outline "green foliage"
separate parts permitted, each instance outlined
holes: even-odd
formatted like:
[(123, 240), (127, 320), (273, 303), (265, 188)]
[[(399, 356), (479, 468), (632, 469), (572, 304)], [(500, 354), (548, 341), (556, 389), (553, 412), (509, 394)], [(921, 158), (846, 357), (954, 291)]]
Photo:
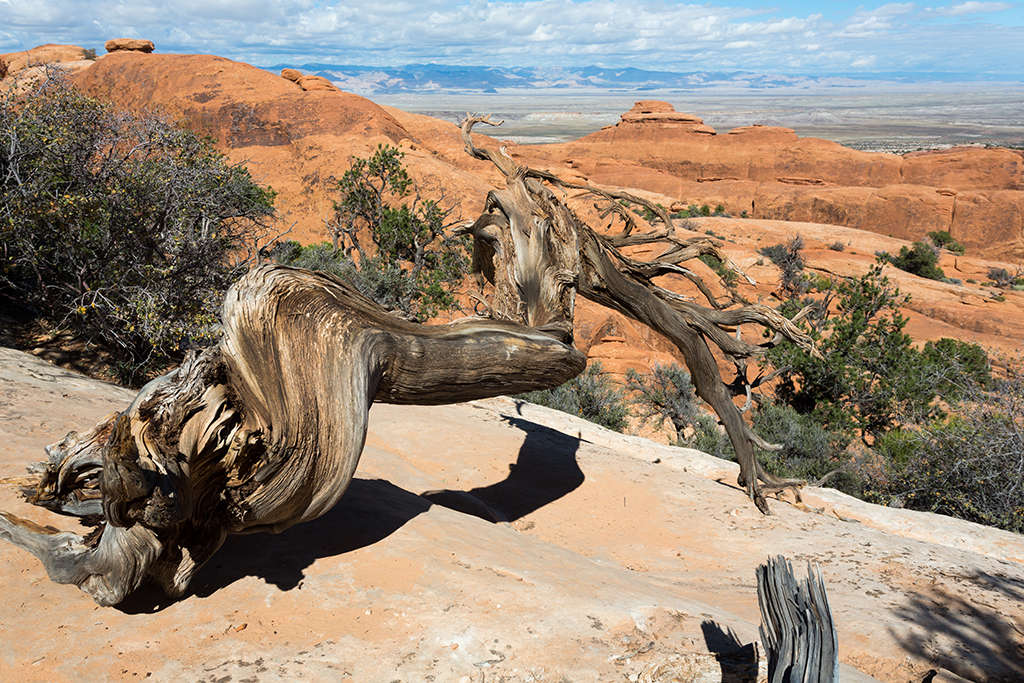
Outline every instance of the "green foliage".
[[(656, 220), (660, 220), (660, 215), (647, 206), (634, 207), (633, 211), (649, 223)], [(654, 205), (664, 210), (665, 207), (658, 202)], [(685, 217), (677, 214), (676, 216), (670, 215), (670, 218), (675, 217)]]
[(517, 398), (575, 415), (613, 430), (621, 432), (627, 427), (629, 414), (627, 400), (622, 390), (604, 371), (601, 363), (596, 361), (589, 364), (584, 372), (561, 386), (550, 389), (519, 394)]
[(256, 184), (243, 166), (229, 164), (208, 139), (202, 139), (156, 114), (123, 113), (74, 89), (60, 74), (51, 74), (20, 99), (10, 92), (0, 95), (0, 236), (4, 245), (0, 271), (0, 298), (60, 326), (66, 326), (114, 351), (127, 374), (140, 377), (191, 343), (211, 339), (218, 309), (227, 287), (247, 266), (273, 212), (273, 192)]
[(735, 272), (725, 267), (724, 263), (713, 256), (709, 254), (701, 254), (698, 258), (718, 275), (722, 282), (727, 287), (733, 287), (739, 278)]
[(791, 298), (803, 294), (807, 288), (807, 283), (802, 275), (806, 262), (801, 253), (803, 242), (801, 236), (795, 236), (784, 244), (778, 244), (761, 248), (758, 252), (770, 259), (780, 270), (780, 287)]
[(887, 505), (944, 514), (1024, 534), (1024, 381), (1019, 374), (1007, 379), (993, 381), (986, 390), (978, 386), (963, 392), (961, 400), (952, 406), (952, 415), (945, 419), (925, 422), (889, 433), (876, 445), (883, 458), (883, 469), (868, 488), (868, 499)]
[(956, 253), (960, 255), (964, 255), (966, 250), (964, 246), (954, 239), (948, 231), (943, 230), (941, 231), (931, 231), (926, 234), (931, 239), (933, 244), (940, 248), (944, 248), (951, 252)]
[(84, 48), (83, 51), (83, 58), (87, 60), (94, 61), (98, 58), (96, 50), (92, 48)]
[(888, 254), (883, 255), (883, 259), (900, 269), (923, 278), (941, 280), (945, 279), (945, 272), (937, 265), (938, 257), (936, 249), (926, 243), (918, 241), (913, 243), (912, 248), (902, 247), (898, 256), (894, 257)]
[(757, 434), (767, 442), (782, 446), (781, 451), (757, 449), (758, 457), (768, 470), (780, 476), (815, 481), (835, 472), (830, 480), (832, 487), (857, 495), (863, 487), (862, 479), (850, 469), (852, 464), (846, 452), (851, 440), (848, 434), (830, 429), (827, 425), (816, 420), (810, 415), (800, 414), (791, 407), (766, 401), (759, 405), (753, 416), (752, 425)]
[(935, 342), (928, 341), (922, 349), (922, 356), (930, 373), (932, 373), (939, 395), (948, 400), (959, 398), (964, 392), (976, 387), (985, 388), (992, 384), (991, 366), (988, 356), (982, 348), (976, 344), (948, 338), (942, 338)]
[(735, 452), (725, 431), (719, 424), (717, 419), (706, 413), (700, 413), (693, 424), (694, 432), (689, 438), (683, 437), (677, 438), (675, 445), (695, 449), (721, 459), (735, 461)]
[(650, 375), (643, 375), (629, 368), (626, 375), (626, 389), (633, 394), (631, 404), (637, 408), (637, 417), (643, 422), (653, 419), (655, 428), (660, 428), (666, 419), (670, 421), (678, 434), (694, 423), (700, 414), (697, 397), (688, 372), (683, 368), (674, 364), (667, 366), (656, 364)]
[[(846, 434), (829, 429), (809, 415), (801, 415), (791, 407), (765, 401), (760, 403), (752, 418), (752, 429), (767, 442), (781, 446), (781, 450), (772, 450), (755, 447), (756, 456), (769, 471), (782, 477), (818, 481), (830, 474), (829, 481), (831, 486), (855, 495), (860, 495), (865, 484), (845, 452), (851, 438)], [(735, 460), (735, 452), (727, 436), (711, 416), (701, 412), (693, 423), (694, 431), (690, 438), (678, 440), (677, 445), (693, 448), (723, 459)]]
[[(355, 158), (339, 183), (340, 199), (334, 203), (334, 215), (328, 226), (336, 254), (334, 259), (318, 254), (325, 268), (352, 282), (366, 296), (410, 319), (424, 320), (444, 311), (459, 309), (453, 293), (470, 268), (466, 243), (447, 234), (451, 210), (442, 209), (437, 201), (421, 198), (402, 163), (404, 153), (394, 147), (380, 145), (369, 159)], [(368, 236), (373, 248), (364, 248), (360, 240)]]
[(898, 310), (905, 299), (881, 272), (881, 265), (874, 265), (866, 275), (856, 280), (840, 282), (837, 286), (838, 312), (816, 320), (817, 327), (810, 330), (823, 357), (817, 358), (786, 341), (767, 353), (767, 361), (780, 371), (781, 380), (775, 395), (784, 403), (842, 432), (878, 436), (894, 426), (899, 411), (906, 409), (922, 414), (927, 413), (937, 390), (935, 379), (924, 370), (925, 361), (904, 331), (907, 321)]

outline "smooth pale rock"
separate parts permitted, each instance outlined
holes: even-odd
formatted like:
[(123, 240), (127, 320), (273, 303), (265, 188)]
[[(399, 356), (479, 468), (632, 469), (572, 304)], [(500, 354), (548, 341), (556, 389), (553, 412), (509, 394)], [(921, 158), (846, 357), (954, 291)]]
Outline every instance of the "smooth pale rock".
[(122, 38), (120, 39), (113, 39), (106, 41), (105, 48), (108, 53), (126, 51), (147, 53), (151, 53), (155, 50), (154, 42), (147, 40)]
[[(35, 558), (7, 543), (0, 544), (0, 563), (6, 598), (0, 605), (0, 634), (5, 643), (0, 679), (59, 682), (83, 679), (168, 681), (214, 679), (307, 680), (455, 680), (485, 672), (487, 680), (611, 680), (686, 661), (698, 672), (721, 676), (721, 667), (711, 654), (744, 645), (750, 658), (757, 626), (721, 608), (687, 597), (659, 580), (611, 560), (559, 546), (532, 532), (530, 512), (572, 491), (580, 464), (601, 453), (554, 429), (519, 420), (516, 414), (465, 405), (409, 414), (409, 429), (394, 429), (405, 418), (388, 406), (374, 422), (358, 476), (340, 504), (324, 517), (276, 536), (233, 536), (197, 578), (191, 594), (174, 603), (144, 589), (116, 609), (99, 609), (78, 589), (50, 583)], [(8, 447), (0, 458), (0, 470), (6, 478), (43, 454), (40, 447), (61, 422), (81, 429), (119, 400), (126, 406), (132, 393), (72, 375), (19, 352), (0, 348), (0, 387), (13, 402), (0, 405), (0, 431)], [(451, 486), (458, 477), (443, 475), (422, 456), (462, 455), (464, 441), (491, 435), (498, 452), (514, 447), (492, 466), (518, 456), (519, 472), (498, 488), (512, 496), (500, 505), (505, 513), (520, 513), (515, 525), (496, 524), (447, 508), (431, 490)], [(24, 504), (8, 480), (0, 489), (0, 507), (66, 529), (75, 522)], [(419, 443), (414, 459), (394, 447), (416, 440), (424, 418), (449, 436), (428, 455)], [(551, 458), (544, 481), (534, 478), (537, 457)], [(875, 680), (844, 666), (850, 681)], [(757, 668), (757, 661), (740, 656), (733, 665)], [(628, 469), (644, 463), (628, 455), (621, 463)], [(463, 497), (477, 499), (486, 493), (470, 492)]]

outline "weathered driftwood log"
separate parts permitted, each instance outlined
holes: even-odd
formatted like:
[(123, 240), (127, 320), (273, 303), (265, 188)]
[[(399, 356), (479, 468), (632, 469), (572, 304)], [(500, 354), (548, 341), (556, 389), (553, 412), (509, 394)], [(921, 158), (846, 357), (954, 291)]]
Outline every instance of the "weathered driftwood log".
[[(482, 289), (477, 298), (487, 315), (437, 327), (399, 321), (345, 284), (328, 276), (280, 267), (258, 267), (230, 289), (222, 309), (223, 337), (218, 345), (188, 359), (180, 368), (144, 387), (127, 411), (109, 416), (83, 435), (72, 434), (48, 449), (49, 460), (38, 469), (39, 483), (28, 495), (36, 504), (97, 522), (95, 532), (83, 535), (49, 529), (0, 511), (0, 535), (37, 555), (54, 581), (79, 585), (101, 604), (116, 604), (148, 577), (172, 596), (183, 594), (196, 570), (219, 548), (228, 533), (274, 532), (320, 516), (335, 504), (351, 482), (364, 442), (370, 403), (441, 404), (558, 386), (583, 370), (586, 358), (572, 346), (574, 298), (577, 292), (642, 322), (670, 338), (681, 349), (699, 395), (716, 410), (740, 458), (740, 483), (763, 512), (769, 513), (758, 479), (770, 490), (798, 484), (766, 473), (754, 458), (755, 437), (746, 426), (705, 340), (711, 340), (739, 363), (764, 349), (730, 336), (728, 327), (754, 322), (809, 348), (811, 340), (769, 308), (748, 305), (728, 308), (703, 287), (712, 308), (698, 306), (654, 284), (653, 278), (673, 271), (700, 282), (681, 262), (707, 252), (729, 263), (713, 240), (676, 238), (664, 210), (624, 193), (564, 183), (551, 174), (521, 166), (502, 152), (475, 148), (469, 133), (479, 118), (470, 118), (461, 126), (469, 154), (492, 161), (506, 176), (506, 188), (489, 193), (484, 214), (462, 230), (475, 238), (474, 263)], [(627, 226), (616, 236), (600, 235), (584, 225), (551, 188), (572, 188), (609, 201)], [(662, 216), (666, 230), (634, 235), (635, 220), (617, 207), (619, 199), (641, 203)], [(658, 241), (669, 248), (650, 264), (631, 260), (620, 249)]]
[(759, 604), (762, 617), (761, 639), (768, 656), (768, 683), (835, 683), (839, 680), (838, 639), (820, 571), (808, 564), (808, 577), (798, 583), (788, 560), (781, 555), (756, 569)]
[(275, 532), (322, 515), (339, 500), (353, 476), (364, 443), (371, 401), (404, 404), (441, 404), (557, 386), (585, 368), (584, 355), (566, 343), (565, 326), (533, 327), (482, 318), (429, 327), (395, 319), (347, 285), (325, 275), (281, 267), (260, 267), (232, 287), (222, 309), (224, 336), (219, 345), (187, 360), (179, 369), (145, 386), (125, 413), (110, 415), (88, 433), (70, 435), (50, 448), (31, 501), (58, 511), (103, 520), (94, 533), (84, 536), (39, 526), (0, 512), (0, 535), (38, 556), (53, 581), (78, 585), (102, 605), (116, 604), (149, 577), (173, 597), (184, 593), (195, 571), (219, 548), (228, 533)]
[[(679, 239), (671, 228), (671, 220), (662, 207), (626, 193), (564, 182), (554, 175), (516, 163), (504, 150), (479, 149), (472, 141), (471, 130), (476, 123), (491, 123), (487, 117), (467, 117), (461, 129), (468, 154), (493, 163), (506, 177), (506, 189), (490, 192), (483, 215), (463, 230), (475, 237), (474, 265), (481, 278), (493, 284), (494, 292), (489, 301), (480, 298), (492, 315), (530, 325), (544, 324), (553, 316), (571, 320), (574, 293), (618, 311), (668, 337), (682, 353), (697, 394), (713, 408), (727, 432), (740, 464), (739, 483), (762, 512), (770, 514), (759, 480), (768, 492), (799, 486), (804, 482), (782, 479), (765, 471), (755, 458), (754, 444), (766, 445), (746, 425), (708, 345), (709, 339), (745, 371), (745, 359), (761, 353), (784, 338), (813, 351), (813, 342), (791, 322), (772, 309), (759, 305), (742, 305), (725, 311), (696, 274), (680, 265), (685, 260), (709, 253), (736, 271), (741, 272), (709, 238)], [(600, 235), (586, 225), (556, 196), (552, 188), (575, 189), (610, 202), (604, 213), (623, 217), (624, 227), (618, 235)], [(702, 307), (657, 285), (653, 278), (670, 273), (681, 274), (696, 282), (713, 307)], [(643, 205), (660, 217), (666, 228), (635, 235), (636, 220), (617, 200)], [(776, 334), (763, 345), (746, 344), (727, 330), (744, 323), (758, 324)], [(625, 247), (663, 242), (667, 250), (650, 263), (633, 260), (619, 251)]]

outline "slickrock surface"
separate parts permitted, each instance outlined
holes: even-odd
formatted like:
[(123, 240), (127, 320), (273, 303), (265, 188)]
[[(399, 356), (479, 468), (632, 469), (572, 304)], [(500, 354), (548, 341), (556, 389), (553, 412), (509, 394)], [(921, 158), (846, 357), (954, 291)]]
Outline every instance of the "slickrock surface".
[[(610, 432), (563, 414), (505, 399), (442, 407), (375, 406), (358, 477), (340, 504), (325, 517), (280, 534), (233, 537), (198, 576), (192, 593), (175, 603), (145, 589), (118, 608), (98, 608), (78, 589), (50, 583), (35, 558), (7, 543), (0, 543), (5, 600), (0, 605), (0, 679), (26, 681), (480, 681), (672, 680), (652, 677), (659, 671), (703, 666), (713, 680), (749, 680), (758, 615), (754, 568), (769, 555), (785, 553), (802, 573), (805, 561), (820, 563), (839, 631), (844, 683), (869, 680), (850, 666), (885, 682), (921, 681), (931, 668), (977, 681), (1019, 681), (1024, 672), (1024, 538), (937, 516), (876, 508), (823, 489), (805, 492), (806, 507), (773, 501), (774, 516), (762, 517), (734, 485), (736, 466), (704, 455)], [(129, 403), (131, 392), (65, 372), (26, 354), (0, 348), (0, 437), (5, 445), (0, 465), (0, 508), (66, 529), (75, 523), (21, 502), (10, 480), (43, 455), (41, 447)], [(721, 664), (707, 655), (737, 648), (749, 646)]]

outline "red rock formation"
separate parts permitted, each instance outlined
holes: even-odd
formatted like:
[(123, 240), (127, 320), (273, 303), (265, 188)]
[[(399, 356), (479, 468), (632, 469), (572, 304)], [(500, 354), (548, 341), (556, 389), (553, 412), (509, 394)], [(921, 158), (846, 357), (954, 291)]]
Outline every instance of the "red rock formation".
[(991, 149), (959, 147), (941, 151), (916, 152), (905, 155), (901, 170), (903, 183), (943, 187), (949, 186), (964, 190), (1013, 190), (1024, 189), (1024, 151), (998, 148)]
[[(365, 98), (339, 91), (333, 86), (307, 92), (302, 85), (248, 65), (209, 55), (167, 55), (118, 52), (109, 54), (74, 79), (85, 92), (130, 109), (159, 108), (176, 118), (184, 118), (195, 131), (214, 137), (232, 160), (247, 162), (256, 180), (271, 185), (278, 193), (277, 205), (288, 226), (294, 224), (290, 237), (306, 242), (325, 239), (323, 220), (331, 208), (334, 186), (346, 169), (352, 156), (368, 156), (379, 143), (396, 145), (413, 137), (391, 114)], [(439, 170), (436, 177), (444, 178), (451, 196), (457, 195), (451, 173)], [(298, 80), (315, 84), (327, 80), (304, 75)], [(487, 193), (477, 182), (481, 200)]]
[[(947, 229), (968, 248), (968, 259), (943, 256), (948, 276), (985, 281), (988, 267), (972, 257), (988, 256), (1011, 268), (1024, 258), (1024, 192), (1007, 186), (1020, 177), (1020, 153), (1003, 150), (963, 150), (907, 157), (859, 152), (823, 140), (799, 139), (791, 129), (760, 126), (737, 128), (723, 136), (700, 130), (701, 120), (646, 101), (633, 108), (619, 124), (570, 144), (538, 146), (508, 145), (511, 154), (570, 179), (626, 187), (676, 209), (692, 204), (723, 205), (730, 214), (816, 223), (779, 223), (737, 220), (726, 250), (763, 285), (743, 293), (751, 299), (771, 297), (777, 271), (755, 251), (762, 246), (782, 242), (795, 232), (805, 233), (812, 266), (825, 274), (858, 275), (866, 271), (876, 250), (898, 251), (904, 240), (920, 239), (929, 230)], [(292, 238), (307, 242), (325, 239), (322, 220), (330, 210), (335, 186), (353, 155), (368, 156), (379, 142), (402, 146), (408, 168), (424, 192), (472, 218), (481, 210), (487, 192), (501, 181), (492, 165), (467, 157), (456, 125), (382, 106), (333, 88), (308, 92), (299, 81), (312, 78), (290, 70), (279, 76), (236, 62), (208, 55), (165, 55), (120, 51), (86, 62), (82, 48), (52, 45), (0, 56), (14, 72), (47, 57), (82, 67), (74, 78), (84, 91), (128, 108), (159, 108), (204, 134), (213, 135), (232, 160), (246, 162), (255, 178), (279, 191), (277, 204)], [(958, 288), (896, 274), (904, 291), (915, 291), (911, 333), (922, 340), (954, 335), (1010, 350), (1020, 343), (1020, 293), (1008, 291), (1002, 304), (977, 286)], [(581, 304), (577, 315), (579, 343), (615, 373), (673, 359), (672, 347), (617, 315)], [(841, 254), (824, 248), (837, 234), (857, 247)], [(722, 219), (701, 219), (699, 226), (724, 233)], [(591, 205), (576, 208), (589, 221), (596, 216)], [(836, 224), (878, 233), (853, 232)]]
[(146, 53), (152, 53), (155, 47), (152, 41), (147, 40), (122, 38), (123, 39), (113, 39), (106, 41), (105, 48), (108, 53), (123, 51), (132, 51)]
[(90, 66), (93, 62), (87, 58), (85, 50), (81, 47), (65, 45), (48, 44), (22, 51), (0, 54), (0, 60), (6, 64), (6, 74), (0, 75), (0, 79), (6, 76), (20, 76), (28, 69), (36, 69), (42, 64), (59, 63), (63, 69), (74, 71)]
[(622, 116), (620, 123), (570, 143), (517, 148), (513, 153), (550, 162), (568, 160), (572, 167), (594, 182), (657, 192), (673, 198), (672, 205), (723, 204), (732, 215), (746, 211), (750, 217), (838, 224), (910, 240), (923, 239), (928, 232), (947, 229), (978, 256), (1007, 261), (1024, 261), (1024, 228), (1020, 222), (1024, 197), (1024, 152), (1004, 149), (961, 148), (900, 156), (852, 150), (826, 140), (798, 137), (791, 128), (756, 126), (739, 127), (721, 136), (696, 129), (704, 123), (696, 117), (678, 113), (667, 103), (643, 100)]

